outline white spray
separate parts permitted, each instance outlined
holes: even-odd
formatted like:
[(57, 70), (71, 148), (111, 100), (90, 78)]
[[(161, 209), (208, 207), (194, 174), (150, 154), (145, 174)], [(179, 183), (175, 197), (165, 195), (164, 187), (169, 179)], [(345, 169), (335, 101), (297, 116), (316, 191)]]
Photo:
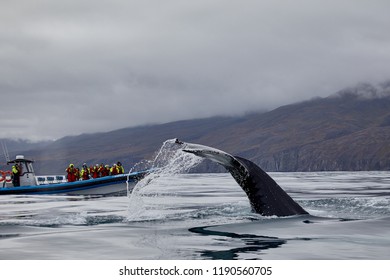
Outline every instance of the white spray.
[(142, 167), (152, 171), (147, 176), (138, 182), (131, 192), (128, 192), (129, 200), (129, 215), (128, 219), (131, 220), (146, 219), (142, 217), (146, 210), (146, 206), (142, 198), (145, 196), (159, 196), (156, 193), (152, 194), (147, 190), (154, 186), (159, 186), (159, 181), (168, 178), (173, 178), (173, 175), (187, 173), (194, 167), (198, 165), (202, 160), (202, 158), (193, 155), (182, 151), (183, 146), (176, 143), (177, 139), (171, 139), (164, 142), (160, 149), (153, 160), (140, 163), (136, 165), (130, 172), (134, 172), (134, 168)]

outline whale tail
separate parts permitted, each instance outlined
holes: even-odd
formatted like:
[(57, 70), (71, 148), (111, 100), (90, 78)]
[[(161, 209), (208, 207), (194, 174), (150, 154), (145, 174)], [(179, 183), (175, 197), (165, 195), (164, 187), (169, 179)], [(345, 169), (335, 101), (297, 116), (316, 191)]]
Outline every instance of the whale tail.
[(252, 208), (255, 212), (265, 216), (288, 216), (305, 214), (309, 214), (283, 190), (267, 173), (254, 163), (244, 158), (236, 156), (233, 156), (223, 151), (209, 147), (201, 145), (177, 141), (176, 143), (182, 146), (182, 150), (200, 157), (206, 158), (218, 163), (225, 167), (245, 192), (250, 202)]

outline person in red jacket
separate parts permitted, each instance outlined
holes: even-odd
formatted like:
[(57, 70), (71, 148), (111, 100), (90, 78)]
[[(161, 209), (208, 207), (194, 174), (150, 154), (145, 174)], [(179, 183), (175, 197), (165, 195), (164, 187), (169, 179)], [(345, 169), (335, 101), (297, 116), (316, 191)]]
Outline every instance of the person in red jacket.
[(76, 169), (75, 169), (73, 164), (70, 164), (68, 168), (65, 170), (67, 173), (67, 178), (68, 182), (72, 182), (76, 181), (77, 178), (76, 173)]
[(116, 164), (113, 164), (113, 166), (110, 170), (110, 173), (111, 175), (115, 175), (119, 174), (119, 171)]
[(109, 176), (110, 174), (110, 169), (109, 165), (102, 166), (104, 165), (102, 163), (99, 169), (100, 175), (102, 177)]
[(90, 173), (93, 179), (94, 178), (98, 178), (99, 176), (99, 167), (97, 163), (96, 165), (90, 168)]
[(89, 178), (89, 171), (88, 167), (84, 164), (80, 173), (80, 176), (81, 180), (88, 180)]

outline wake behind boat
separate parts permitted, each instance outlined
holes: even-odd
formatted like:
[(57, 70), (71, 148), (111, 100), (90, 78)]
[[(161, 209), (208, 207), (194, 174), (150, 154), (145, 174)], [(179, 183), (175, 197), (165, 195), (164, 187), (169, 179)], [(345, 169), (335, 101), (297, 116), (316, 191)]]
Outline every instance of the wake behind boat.
[(18, 155), (15, 160), (9, 161), (6, 164), (18, 164), (21, 168), (22, 171), (20, 175), (20, 186), (13, 186), (11, 176), (10, 177), (11, 172), (2, 172), (0, 187), (0, 195), (5, 195), (54, 194), (79, 195), (120, 195), (125, 194), (133, 189), (136, 183), (144, 177), (148, 173), (147, 171), (135, 172), (127, 174), (122, 174), (107, 176), (99, 178), (71, 182), (67, 182), (66, 178), (62, 175), (46, 176), (36, 176), (33, 167), (33, 161)]

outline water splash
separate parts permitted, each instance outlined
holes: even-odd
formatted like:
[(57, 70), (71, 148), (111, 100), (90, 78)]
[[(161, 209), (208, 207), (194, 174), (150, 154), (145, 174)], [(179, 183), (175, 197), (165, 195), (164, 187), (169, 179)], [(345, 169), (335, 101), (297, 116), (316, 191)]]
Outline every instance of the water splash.
[[(145, 203), (144, 198), (159, 197), (159, 192), (158, 187), (164, 186), (160, 182), (167, 178), (171, 178), (178, 174), (188, 173), (193, 168), (203, 161), (202, 159), (193, 155), (182, 151), (183, 146), (176, 143), (177, 139), (169, 139), (163, 143), (163, 144), (152, 161), (145, 161), (135, 165), (136, 166), (129, 171), (132, 172), (140, 168), (150, 170), (152, 171), (142, 180), (138, 182), (131, 192), (128, 192), (129, 202), (129, 207), (128, 211), (129, 213), (128, 220), (134, 221), (135, 220), (142, 220), (149, 219), (145, 216), (145, 212), (151, 207)], [(158, 212), (159, 209), (153, 209)], [(155, 215), (152, 219), (156, 219)]]

